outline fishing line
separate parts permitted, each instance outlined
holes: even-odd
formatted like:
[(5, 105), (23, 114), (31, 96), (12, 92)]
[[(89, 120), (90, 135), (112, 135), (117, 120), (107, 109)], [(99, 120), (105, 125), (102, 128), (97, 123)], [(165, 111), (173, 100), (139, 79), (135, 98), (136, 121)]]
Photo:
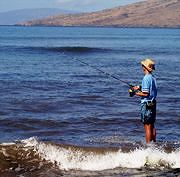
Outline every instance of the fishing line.
[(75, 60), (81, 63), (94, 69), (110, 77), (123, 83), (129, 86), (130, 87), (132, 87), (132, 85), (127, 82), (123, 80), (122, 80), (114, 74), (111, 74), (94, 66), (90, 65), (90, 64), (80, 60), (76, 58), (74, 58)]

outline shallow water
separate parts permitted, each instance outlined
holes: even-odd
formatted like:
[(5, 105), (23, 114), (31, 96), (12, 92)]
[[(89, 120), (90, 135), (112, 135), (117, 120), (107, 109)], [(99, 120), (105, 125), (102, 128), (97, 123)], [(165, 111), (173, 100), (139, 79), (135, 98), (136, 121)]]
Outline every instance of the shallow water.
[[(58, 175), (73, 176), (155, 176), (178, 176), (180, 167), (179, 154), (180, 143), (179, 139), (180, 131), (179, 125), (180, 119), (180, 89), (179, 73), (180, 67), (180, 42), (179, 29), (103, 28), (22, 27), (0, 27), (0, 86), (1, 90), (0, 95), (1, 99), (0, 108), (0, 143), (16, 143), (12, 145), (5, 145), (1, 144), (0, 149), (1, 156), (0, 171), (6, 175), (22, 175), (26, 176), (35, 175), (42, 176), (47, 175), (54, 176)], [(144, 131), (139, 116), (139, 98), (130, 98), (127, 91), (129, 86), (76, 61), (79, 59), (108, 73), (114, 74), (122, 80), (134, 84), (139, 84), (143, 76), (139, 62), (145, 57), (153, 57), (156, 61), (156, 70), (155, 75), (157, 79), (158, 89), (156, 126), (157, 130), (157, 144), (153, 144), (149, 147), (145, 146)], [(25, 147), (30, 143), (30, 148)], [(10, 153), (8, 157), (5, 152)], [(152, 158), (149, 163), (148, 158)]]

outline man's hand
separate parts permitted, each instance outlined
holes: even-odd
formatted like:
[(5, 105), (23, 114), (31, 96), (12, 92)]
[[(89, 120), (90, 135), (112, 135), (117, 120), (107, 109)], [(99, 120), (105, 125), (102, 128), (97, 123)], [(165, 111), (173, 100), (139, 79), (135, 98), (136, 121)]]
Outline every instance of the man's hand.
[(139, 86), (134, 86), (131, 88), (135, 91), (140, 91), (141, 89), (141, 87)]
[(141, 91), (141, 86), (131, 86), (129, 90), (128, 90), (130, 97), (134, 97), (132, 96), (136, 95), (137, 92)]

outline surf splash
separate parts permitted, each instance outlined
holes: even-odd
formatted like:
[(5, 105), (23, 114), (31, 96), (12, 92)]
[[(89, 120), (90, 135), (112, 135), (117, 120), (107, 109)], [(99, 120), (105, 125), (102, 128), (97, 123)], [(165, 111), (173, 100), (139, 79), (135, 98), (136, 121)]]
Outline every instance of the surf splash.
[(153, 145), (145, 148), (139, 148), (132, 151), (124, 152), (120, 149), (98, 148), (74, 147), (76, 146), (65, 146), (48, 143), (41, 142), (34, 138), (29, 138), (31, 139), (22, 140), (22, 142), (26, 148), (31, 147), (40, 157), (40, 158), (50, 162), (56, 165), (63, 170), (78, 170), (99, 171), (109, 169), (113, 169), (118, 167), (133, 168), (142, 168), (146, 166), (156, 168), (174, 168), (172, 169), (180, 168), (180, 148), (178, 148), (174, 151), (168, 153), (164, 150), (158, 148)]

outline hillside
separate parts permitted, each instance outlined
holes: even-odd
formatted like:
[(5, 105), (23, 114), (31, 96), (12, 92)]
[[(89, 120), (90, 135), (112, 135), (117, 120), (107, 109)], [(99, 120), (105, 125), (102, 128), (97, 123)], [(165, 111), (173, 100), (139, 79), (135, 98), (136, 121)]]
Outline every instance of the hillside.
[(66, 14), (73, 13), (73, 12), (63, 10), (56, 8), (40, 8), (38, 9), (22, 9), (16, 10), (5, 12), (1, 12), (0, 15), (0, 25), (11, 25), (25, 21), (27, 21), (40, 18), (45, 18), (49, 16), (62, 14)]
[(63, 15), (53, 16), (43, 19), (36, 20), (23, 23), (21, 25), (31, 26), (32, 25), (37, 25), (60, 26), (112, 26), (135, 27), (180, 27), (180, 0), (149, 0), (131, 4), (126, 6), (122, 6), (97, 12), (88, 13), (84, 13), (72, 15)]

